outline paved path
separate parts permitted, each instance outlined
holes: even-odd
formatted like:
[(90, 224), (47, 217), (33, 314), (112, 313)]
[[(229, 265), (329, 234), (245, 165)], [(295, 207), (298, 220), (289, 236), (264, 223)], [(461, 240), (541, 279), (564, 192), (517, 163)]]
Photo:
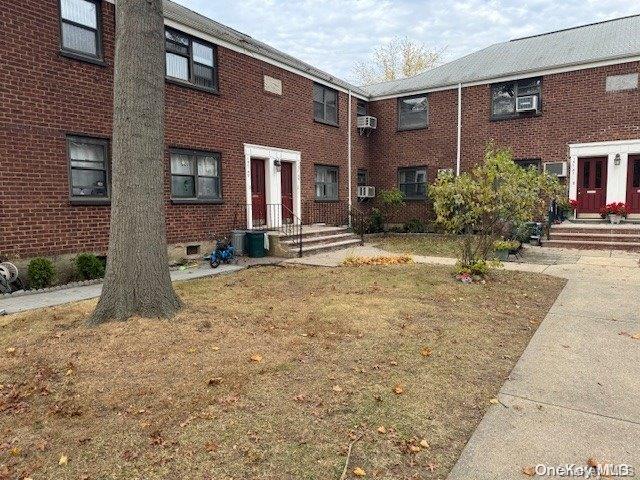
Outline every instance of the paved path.
[[(574, 251), (569, 254), (575, 257), (568, 263), (561, 261), (553, 265), (506, 263), (505, 269), (537, 272), (568, 278), (568, 283), (544, 320), (498, 395), (500, 404), (491, 405), (469, 442), (447, 480), (508, 480), (529, 478), (522, 473), (522, 468), (542, 464), (558, 466), (569, 464), (585, 465), (589, 458), (634, 466), (640, 477), (640, 341), (620, 333), (626, 332), (633, 334), (640, 332), (640, 270), (636, 256), (612, 256), (610, 252), (581, 254)], [(341, 252), (334, 252), (293, 261), (328, 266), (338, 265), (348, 255), (378, 255), (389, 254), (370, 245)], [(416, 262), (454, 265), (454, 259), (414, 256)]]
[[(6, 310), (6, 314), (11, 314), (29, 310), (60, 305), (99, 297), (102, 290), (102, 284), (82, 286), (72, 288), (40, 293), (0, 299), (0, 311)], [(222, 265), (214, 270), (207, 266), (203, 266), (182, 271), (178, 270), (171, 272), (171, 277), (173, 281), (181, 281), (238, 271), (247, 267), (242, 265)]]

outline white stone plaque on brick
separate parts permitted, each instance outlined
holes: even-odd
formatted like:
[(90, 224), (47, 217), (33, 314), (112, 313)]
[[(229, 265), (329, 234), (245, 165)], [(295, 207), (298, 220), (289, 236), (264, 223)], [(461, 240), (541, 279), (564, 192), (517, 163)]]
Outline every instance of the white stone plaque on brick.
[(264, 90), (271, 93), (278, 95), (282, 95), (282, 81), (278, 79), (265, 75), (264, 78)]
[(637, 72), (632, 74), (619, 75), (611, 76), (606, 77), (606, 92), (612, 92), (635, 89), (638, 88), (638, 84), (639, 76)]

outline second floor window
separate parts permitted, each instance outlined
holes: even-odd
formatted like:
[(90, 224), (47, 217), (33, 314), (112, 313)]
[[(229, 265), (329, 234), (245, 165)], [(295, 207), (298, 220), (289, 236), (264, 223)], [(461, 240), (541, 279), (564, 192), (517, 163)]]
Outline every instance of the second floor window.
[(215, 46), (194, 38), (172, 29), (165, 29), (166, 73), (167, 77), (189, 83), (200, 88), (212, 91), (218, 90)]
[(367, 186), (368, 184), (368, 171), (364, 169), (358, 169), (357, 172), (357, 186)]
[(357, 104), (357, 116), (359, 117), (368, 115), (368, 105), (366, 101), (358, 99)]
[(398, 130), (407, 130), (418, 129), (427, 127), (428, 121), (428, 102), (426, 94), (422, 95), (400, 98), (398, 100)]
[[(536, 113), (541, 111), (541, 77), (496, 84), (491, 85), (491, 113), (493, 118), (512, 118), (527, 114)], [(534, 97), (536, 102), (537, 108), (528, 112), (518, 113), (516, 106), (518, 98), (530, 96)]]
[(333, 125), (338, 125), (338, 93), (337, 91), (322, 85), (315, 83), (313, 85), (314, 117), (316, 121)]
[(100, 0), (60, 0), (61, 30), (61, 46), (63, 51), (73, 54), (96, 59), (100, 59), (102, 55), (101, 48), (100, 19)]
[(220, 166), (221, 161), (219, 153), (181, 150), (172, 150), (171, 155), (171, 195), (174, 200), (222, 201)]

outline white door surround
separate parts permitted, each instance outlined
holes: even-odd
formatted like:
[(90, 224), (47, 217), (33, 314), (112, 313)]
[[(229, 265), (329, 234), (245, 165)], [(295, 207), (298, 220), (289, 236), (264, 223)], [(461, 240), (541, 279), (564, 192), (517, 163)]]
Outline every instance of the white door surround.
[[(569, 197), (572, 201), (577, 199), (578, 179), (578, 158), (606, 156), (608, 158), (607, 169), (607, 193), (606, 204), (620, 202), (625, 203), (627, 198), (627, 179), (628, 157), (631, 154), (640, 154), (640, 139), (632, 140), (601, 142), (574, 144), (569, 144), (570, 162), (570, 176)], [(619, 165), (616, 165), (616, 155), (620, 156)]]
[[(281, 170), (275, 166), (276, 162), (292, 162), (293, 190), (293, 204), (294, 222), (298, 224), (301, 217), (301, 152), (244, 143), (246, 188), (247, 222), (247, 228), (251, 229), (253, 224), (252, 209), (251, 164), (251, 158), (265, 159), (265, 196), (267, 205), (278, 205), (282, 203), (281, 192)], [(282, 225), (282, 214), (281, 209), (267, 208), (267, 228), (274, 228)]]

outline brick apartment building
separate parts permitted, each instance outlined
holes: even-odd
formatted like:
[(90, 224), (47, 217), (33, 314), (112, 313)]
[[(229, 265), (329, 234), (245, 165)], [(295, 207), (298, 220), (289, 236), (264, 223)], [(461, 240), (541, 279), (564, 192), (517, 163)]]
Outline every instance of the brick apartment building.
[[(605, 202), (628, 201), (634, 214), (640, 216), (640, 92), (637, 85), (640, 68), (640, 15), (499, 43), (411, 78), (365, 87), (353, 86), (260, 42), (166, 0), (166, 107), (165, 202), (169, 243), (178, 251), (205, 243), (230, 230), (287, 219), (305, 224), (342, 218), (349, 206), (359, 204), (359, 186), (400, 187), (407, 195), (406, 219), (427, 215), (426, 189), (442, 168), (462, 172), (480, 160), (487, 140), (512, 148), (519, 162), (568, 176), (570, 198), (579, 199), (581, 215), (594, 215)], [(0, 0), (0, 185), (0, 256), (15, 258), (106, 250), (108, 244), (115, 6), (111, 0)], [(358, 127), (368, 116), (377, 119), (376, 129)]]

